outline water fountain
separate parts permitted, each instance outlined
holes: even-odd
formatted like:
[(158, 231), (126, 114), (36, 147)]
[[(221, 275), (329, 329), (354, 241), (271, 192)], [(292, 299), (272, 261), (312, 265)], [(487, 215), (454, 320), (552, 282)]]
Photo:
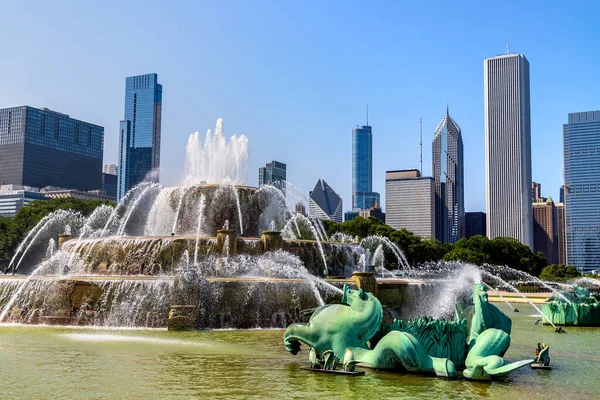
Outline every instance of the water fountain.
[[(329, 242), (321, 221), (297, 215), (288, 208), (285, 197), (279, 188), (268, 186), (258, 188), (247, 186), (248, 141), (243, 135), (225, 139), (222, 120), (218, 120), (216, 130), (208, 132), (203, 143), (198, 133), (191, 135), (187, 145), (185, 172), (181, 186), (165, 187), (153, 182), (142, 182), (128, 192), (115, 207), (101, 206), (86, 218), (71, 211), (58, 211), (47, 216), (28, 234), (9, 264), (9, 272), (26, 274), (0, 279), (0, 321), (59, 324), (140, 326), (182, 328), (229, 328), (282, 326), (302, 319), (301, 311), (341, 295), (339, 282), (329, 282), (323, 279), (327, 275), (348, 278), (364, 248), (354, 243)], [(43, 242), (48, 243), (45, 260), (35, 263), (26, 261)], [(294, 238), (282, 235), (280, 230), (291, 223), (298, 227)], [(310, 232), (311, 237), (303, 237), (303, 231)]]

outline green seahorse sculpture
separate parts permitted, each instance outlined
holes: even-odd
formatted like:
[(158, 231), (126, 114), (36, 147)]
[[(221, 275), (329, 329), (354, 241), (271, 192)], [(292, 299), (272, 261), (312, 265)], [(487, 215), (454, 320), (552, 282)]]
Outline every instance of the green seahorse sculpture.
[(354, 290), (345, 285), (341, 304), (334, 304), (321, 306), (313, 313), (308, 323), (298, 323), (290, 325), (284, 333), (284, 345), (293, 355), (299, 352), (302, 342), (320, 354), (331, 351), (339, 361), (348, 358), (348, 351), (352, 352), (353, 362), (380, 369), (403, 369), (410, 372), (429, 373), (444, 377), (456, 377), (456, 368), (450, 359), (430, 357), (416, 339), (409, 333), (397, 331), (390, 332), (383, 337), (372, 350), (367, 344), (381, 327), (383, 316), (383, 309), (378, 299), (370, 293), (366, 293), (362, 289)]

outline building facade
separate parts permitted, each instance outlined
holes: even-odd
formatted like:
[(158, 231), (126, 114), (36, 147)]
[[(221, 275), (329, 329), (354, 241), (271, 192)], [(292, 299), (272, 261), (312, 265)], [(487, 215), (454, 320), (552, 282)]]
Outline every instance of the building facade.
[(436, 235), (435, 228), (435, 180), (431, 177), (422, 177), (418, 170), (397, 170), (395, 171), (386, 171), (386, 224), (395, 229), (400, 229), (404, 228), (413, 233), (425, 238), (431, 237), (435, 239)]
[(531, 182), (530, 94), (529, 71), (529, 63), (523, 54), (506, 54), (484, 60), (484, 113), (485, 135), (485, 156), (487, 235), (491, 239), (501, 236), (514, 238), (533, 249), (533, 232)]
[(465, 212), (465, 238), (469, 238), (476, 235), (486, 236), (486, 214), (483, 212)]
[(12, 184), (8, 185), (0, 185), (0, 217), (14, 217), (20, 209), (26, 206), (31, 202), (37, 200), (48, 200), (49, 198), (40, 193), (38, 189), (25, 186), (15, 185)]
[(295, 205), (295, 210), (296, 214), (300, 214), (304, 216), (307, 216), (306, 209), (305, 205), (300, 201)]
[(342, 223), (343, 204), (342, 199), (323, 179), (320, 179), (314, 188), (309, 194), (309, 213), (311, 217), (316, 218), (330, 220), (335, 222)]
[(379, 205), (379, 202), (377, 201), (374, 206), (368, 209), (362, 209), (358, 211), (358, 216), (362, 217), (363, 218), (367, 218), (373, 217), (385, 223), (385, 213), (384, 213)]
[(550, 196), (547, 201), (533, 203), (534, 252), (540, 252), (544, 254), (549, 265), (558, 263), (558, 256), (557, 223), (556, 225), (557, 214), (555, 204)]
[(276, 187), (281, 190), (285, 196), (286, 184), (286, 164), (276, 161), (271, 161), (264, 166), (266, 167), (259, 167), (259, 186), (266, 185), (271, 185)]
[(600, 119), (600, 111), (569, 113), (568, 118), (568, 123), (563, 126), (565, 204), (567, 264), (575, 266), (579, 270), (586, 271), (597, 270), (600, 264)]
[(27, 106), (0, 109), (0, 185), (12, 184), (39, 188), (49, 185), (85, 190), (100, 189), (102, 168), (104, 128), (93, 124), (74, 119), (67, 115), (44, 108), (40, 109)]
[(161, 125), (162, 105), (162, 86), (158, 82), (157, 73), (127, 77), (126, 80), (124, 118), (120, 123), (120, 132), (117, 199), (121, 198), (134, 186), (144, 180), (151, 171), (153, 172), (151, 179), (157, 181), (160, 162)]
[(379, 203), (380, 197), (379, 193), (372, 191), (372, 167), (373, 163), (372, 150), (372, 126), (365, 125), (352, 130), (352, 206), (353, 210), (368, 209), (374, 206), (376, 201)]
[(560, 202), (555, 204), (556, 206), (556, 216), (557, 238), (557, 264), (567, 265), (566, 250), (566, 235), (565, 226), (566, 220), (565, 211), (565, 207), (564, 203)]
[(106, 194), (101, 190), (83, 191), (72, 189), (66, 189), (51, 187), (47, 187), (40, 190), (40, 193), (49, 198), (72, 198), (82, 200), (100, 200), (115, 201), (114, 197), (110, 196)]
[(532, 188), (531, 186), (532, 194), (532, 203), (535, 203), (546, 202), (547, 198), (542, 197), (541, 194), (541, 185), (540, 183), (532, 182)]
[(464, 168), (463, 145), (460, 127), (450, 115), (447, 107), (447, 112), (435, 131), (432, 146), (432, 169), (435, 182), (435, 198), (436, 238), (443, 243), (454, 243), (460, 238), (464, 236)]

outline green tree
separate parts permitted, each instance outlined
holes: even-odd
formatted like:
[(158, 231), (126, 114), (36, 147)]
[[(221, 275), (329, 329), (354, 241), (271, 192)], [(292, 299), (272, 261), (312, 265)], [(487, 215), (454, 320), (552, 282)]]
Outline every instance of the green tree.
[(558, 281), (564, 281), (575, 278), (580, 277), (581, 273), (573, 266), (566, 266), (562, 264), (552, 264), (543, 268), (539, 277), (539, 278), (543, 280)]
[(52, 199), (45, 201), (33, 201), (28, 206), (21, 208), (15, 217), (11, 218), (0, 218), (0, 261), (5, 261), (1, 264), (4, 264), (11, 258), (18, 245), (29, 231), (43, 218), (52, 212), (62, 209), (72, 209), (87, 217), (97, 207), (103, 204), (114, 205), (114, 203), (109, 201), (89, 200), (82, 200), (71, 198), (61, 198), (59, 199)]

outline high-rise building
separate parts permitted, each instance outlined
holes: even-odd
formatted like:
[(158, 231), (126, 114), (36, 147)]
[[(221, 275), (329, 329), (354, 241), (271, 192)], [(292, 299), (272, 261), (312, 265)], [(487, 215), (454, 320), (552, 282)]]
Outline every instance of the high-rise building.
[(557, 264), (566, 265), (567, 262), (566, 257), (566, 237), (565, 224), (566, 220), (565, 215), (565, 207), (564, 203), (560, 202), (555, 204), (556, 206), (556, 216), (557, 238)]
[(478, 235), (486, 236), (486, 214), (483, 212), (465, 212), (465, 238), (469, 238), (473, 236)]
[(532, 194), (531, 192), (532, 198), (532, 203), (535, 203), (546, 202), (547, 198), (541, 196), (541, 185), (540, 183), (532, 182), (531, 186)]
[(12, 184), (39, 188), (49, 186), (86, 190), (101, 189), (104, 128), (96, 125), (71, 118), (67, 115), (44, 108), (39, 109), (27, 106), (0, 109), (0, 185)]
[(533, 203), (533, 210), (534, 252), (542, 252), (546, 258), (548, 264), (556, 264), (558, 259), (557, 252), (558, 248), (557, 243), (557, 229), (556, 222), (557, 214), (555, 204), (550, 196), (547, 201)]
[(386, 224), (395, 229), (399, 229), (404, 228), (414, 233), (423, 237), (435, 237), (435, 183), (433, 177), (422, 177), (419, 170), (406, 170), (386, 171)]
[(596, 111), (569, 113), (568, 118), (568, 123), (563, 125), (564, 183), (565, 189), (567, 264), (575, 266), (579, 270), (588, 271), (597, 269), (600, 264), (600, 203), (600, 110)]
[(306, 208), (302, 202), (300, 200), (295, 206), (295, 212), (304, 216), (306, 216)]
[(435, 131), (432, 146), (432, 169), (435, 182), (435, 198), (436, 238), (443, 243), (455, 243), (459, 238), (464, 236), (464, 170), (463, 145), (460, 127), (450, 115), (447, 107), (446, 114)]
[(120, 123), (120, 133), (117, 200), (122, 198), (128, 190), (143, 180), (152, 170), (153, 174), (152, 179), (158, 181), (158, 171), (160, 164), (161, 123), (162, 103), (162, 85), (158, 83), (157, 73), (135, 76), (126, 78), (124, 118)]
[(372, 166), (373, 162), (372, 155), (372, 126), (365, 125), (352, 130), (352, 204), (353, 210), (368, 209), (374, 206), (380, 199), (379, 193), (372, 191)]
[(343, 204), (342, 199), (323, 179), (319, 179), (314, 189), (309, 194), (309, 212), (311, 217), (322, 219), (330, 220), (335, 222), (342, 223)]
[(506, 54), (484, 60), (484, 95), (485, 155), (487, 234), (490, 239), (501, 236), (514, 238), (533, 249), (533, 235), (531, 191), (530, 87), (529, 78), (529, 63), (523, 54)]
[(285, 196), (286, 184), (286, 164), (276, 161), (271, 161), (264, 166), (266, 167), (259, 167), (259, 186), (266, 185), (271, 185), (276, 187), (280, 189)]

